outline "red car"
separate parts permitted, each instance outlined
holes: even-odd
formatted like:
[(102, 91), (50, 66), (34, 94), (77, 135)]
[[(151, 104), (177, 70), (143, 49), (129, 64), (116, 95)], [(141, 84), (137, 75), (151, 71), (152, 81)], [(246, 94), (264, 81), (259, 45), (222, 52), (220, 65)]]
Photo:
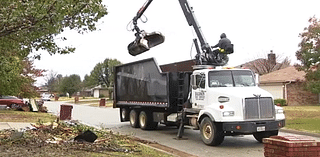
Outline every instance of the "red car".
[(8, 105), (6, 106), (12, 108), (16, 109), (20, 109), (24, 106), (26, 106), (26, 105), (23, 101), (23, 100), (13, 96), (1, 96), (0, 94), (0, 105)]

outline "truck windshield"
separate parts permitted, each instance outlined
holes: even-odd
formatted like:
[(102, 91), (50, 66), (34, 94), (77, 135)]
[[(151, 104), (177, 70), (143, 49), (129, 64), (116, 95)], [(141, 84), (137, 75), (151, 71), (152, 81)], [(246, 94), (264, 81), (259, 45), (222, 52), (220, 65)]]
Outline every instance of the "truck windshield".
[(251, 72), (250, 71), (240, 70), (230, 70), (228, 71), (210, 71), (209, 74), (209, 87), (244, 87), (255, 86), (255, 84), (253, 76)]

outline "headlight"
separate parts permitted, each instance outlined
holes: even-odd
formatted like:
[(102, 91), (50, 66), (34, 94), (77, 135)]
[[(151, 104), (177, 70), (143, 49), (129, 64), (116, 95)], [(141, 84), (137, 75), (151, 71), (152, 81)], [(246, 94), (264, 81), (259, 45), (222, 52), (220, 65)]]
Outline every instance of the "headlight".
[(284, 114), (284, 110), (282, 109), (276, 109), (276, 114)]
[(227, 111), (223, 112), (223, 117), (232, 116), (234, 116), (234, 111)]

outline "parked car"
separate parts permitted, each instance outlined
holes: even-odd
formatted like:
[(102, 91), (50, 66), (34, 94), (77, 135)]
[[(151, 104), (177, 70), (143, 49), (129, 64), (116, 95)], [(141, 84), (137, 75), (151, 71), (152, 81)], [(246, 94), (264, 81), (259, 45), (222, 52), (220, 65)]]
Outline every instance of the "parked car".
[(14, 96), (1, 96), (0, 94), (0, 105), (7, 105), (7, 107), (17, 109), (21, 109), (22, 107), (27, 106), (22, 99), (20, 99)]
[(41, 100), (46, 101), (50, 101), (52, 96), (52, 94), (43, 94), (41, 98)]

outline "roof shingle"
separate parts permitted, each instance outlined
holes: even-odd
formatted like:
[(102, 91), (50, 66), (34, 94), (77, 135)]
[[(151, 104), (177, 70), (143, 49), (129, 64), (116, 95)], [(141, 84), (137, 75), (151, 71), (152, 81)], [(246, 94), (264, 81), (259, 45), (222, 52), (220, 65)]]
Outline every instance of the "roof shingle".
[(280, 82), (297, 81), (305, 81), (305, 72), (303, 71), (299, 71), (293, 66), (289, 66), (289, 67), (275, 71), (271, 72), (272, 73), (265, 74), (260, 77), (260, 83), (276, 83)]

